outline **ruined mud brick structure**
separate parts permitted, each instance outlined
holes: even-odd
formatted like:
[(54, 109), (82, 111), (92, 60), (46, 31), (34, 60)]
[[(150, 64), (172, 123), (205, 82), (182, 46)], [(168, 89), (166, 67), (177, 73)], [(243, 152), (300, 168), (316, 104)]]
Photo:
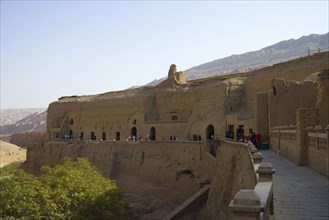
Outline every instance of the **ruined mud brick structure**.
[(270, 143), (271, 149), (299, 165), (304, 166), (309, 166), (318, 172), (329, 177), (328, 163), (329, 157), (328, 151), (329, 107), (329, 69), (324, 69), (318, 73), (311, 76), (314, 81), (297, 82), (280, 79), (273, 80), (273, 87), (277, 92), (269, 95), (270, 135)]
[[(31, 172), (37, 172), (42, 165), (54, 165), (66, 156), (73, 158), (86, 157), (107, 177), (115, 179), (118, 185), (125, 193), (127, 202), (135, 205), (134, 210), (140, 210), (149, 219), (157, 219), (156, 215), (164, 217), (180, 204), (190, 198), (197, 204), (197, 210), (188, 205), (175, 214), (190, 211), (201, 219), (231, 218), (232, 214), (229, 209), (229, 203), (240, 189), (257, 189), (257, 178), (250, 154), (255, 152), (255, 147), (251, 149), (243, 142), (252, 130), (261, 134), (264, 142), (268, 142), (271, 150), (275, 151), (300, 165), (306, 165), (328, 176), (327, 164), (328, 160), (328, 132), (326, 136), (314, 128), (325, 128), (328, 124), (328, 86), (329, 52), (323, 52), (309, 56), (244, 73), (186, 81), (183, 72), (176, 72), (176, 65), (171, 65), (167, 79), (155, 87), (144, 87), (88, 96), (71, 96), (63, 97), (49, 105), (47, 119), (47, 138), (39, 145), (29, 148), (24, 168)], [(226, 139), (229, 132), (232, 136)]]

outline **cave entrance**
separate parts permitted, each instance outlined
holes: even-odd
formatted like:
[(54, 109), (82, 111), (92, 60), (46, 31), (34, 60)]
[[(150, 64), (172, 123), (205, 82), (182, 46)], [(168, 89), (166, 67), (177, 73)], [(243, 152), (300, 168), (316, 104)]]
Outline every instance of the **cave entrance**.
[(150, 130), (150, 140), (156, 140), (156, 132), (155, 127), (152, 127)]
[(138, 128), (135, 127), (131, 128), (131, 136), (133, 139), (133, 137), (137, 138), (137, 129)]
[(92, 130), (90, 138), (91, 140), (95, 140), (95, 134)]
[(230, 139), (234, 139), (235, 132), (234, 131), (234, 125), (228, 125), (227, 130), (225, 136), (225, 137)]
[(106, 139), (106, 132), (102, 132), (102, 140), (105, 141)]
[(214, 139), (214, 126), (211, 124), (207, 126), (206, 131), (206, 139)]
[(120, 140), (120, 132), (116, 132), (116, 140)]
[(69, 138), (72, 139), (73, 139), (73, 131), (71, 129), (69, 132)]

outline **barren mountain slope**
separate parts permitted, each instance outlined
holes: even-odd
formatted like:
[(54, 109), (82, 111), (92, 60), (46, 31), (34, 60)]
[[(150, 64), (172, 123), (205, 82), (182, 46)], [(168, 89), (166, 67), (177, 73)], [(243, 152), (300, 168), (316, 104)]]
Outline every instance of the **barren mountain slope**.
[(26, 117), (34, 113), (41, 113), (47, 110), (44, 108), (29, 108), (27, 109), (1, 109), (0, 112), (0, 118), (1, 118), (0, 122), (0, 126), (8, 125), (13, 124)]
[(5, 135), (10, 134), (14, 134), (27, 132), (40, 131), (45, 131), (46, 129), (46, 118), (47, 112), (45, 111), (41, 113), (35, 112), (20, 120), (13, 124), (5, 125), (0, 127), (0, 134)]
[(298, 39), (293, 39), (282, 41), (276, 44), (269, 46), (257, 51), (248, 52), (243, 54), (235, 55), (220, 59), (200, 65), (184, 71), (188, 80), (216, 76), (225, 75), (235, 73), (242, 73), (264, 67), (271, 66), (275, 64), (298, 58), (307, 56), (316, 53), (329, 50), (329, 33), (321, 35), (317, 34), (312, 34), (308, 36), (304, 36)]

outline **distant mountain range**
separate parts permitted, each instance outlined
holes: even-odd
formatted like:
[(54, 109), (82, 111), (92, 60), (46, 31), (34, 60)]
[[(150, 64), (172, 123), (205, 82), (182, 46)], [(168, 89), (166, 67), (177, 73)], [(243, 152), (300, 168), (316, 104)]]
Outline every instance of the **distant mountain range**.
[(1, 109), (0, 112), (0, 126), (13, 124), (22, 119), (34, 113), (41, 113), (47, 110), (46, 108), (27, 108), (23, 109)]
[[(225, 75), (237, 73), (241, 73), (283, 62), (310, 55), (314, 53), (321, 52), (329, 50), (329, 33), (321, 35), (319, 34), (313, 34), (296, 39), (286, 40), (264, 48), (263, 49), (238, 55), (233, 55), (197, 66), (184, 71), (186, 80), (190, 80), (215, 76)], [(165, 77), (161, 79), (156, 79), (145, 86), (152, 86), (156, 85), (167, 78)]]
[[(9, 110), (1, 110), (1, 120), (6, 119), (7, 123), (11, 120), (14, 123), (8, 124), (6, 124), (0, 127), (0, 133), (1, 135), (5, 135), (21, 133), (36, 131), (45, 131), (46, 129), (46, 116), (47, 114), (46, 109), (13, 109)], [(24, 118), (22, 120), (21, 118), (24, 114)]]

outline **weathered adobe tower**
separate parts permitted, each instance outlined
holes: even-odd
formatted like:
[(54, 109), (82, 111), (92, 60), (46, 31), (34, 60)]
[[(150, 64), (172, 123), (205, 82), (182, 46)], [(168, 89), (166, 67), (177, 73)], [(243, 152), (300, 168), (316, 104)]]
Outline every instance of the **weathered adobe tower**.
[(322, 127), (326, 127), (329, 123), (329, 113), (328, 109), (329, 105), (329, 69), (324, 69), (318, 76), (318, 97), (316, 105), (317, 110), (318, 108), (319, 114), (319, 123)]

